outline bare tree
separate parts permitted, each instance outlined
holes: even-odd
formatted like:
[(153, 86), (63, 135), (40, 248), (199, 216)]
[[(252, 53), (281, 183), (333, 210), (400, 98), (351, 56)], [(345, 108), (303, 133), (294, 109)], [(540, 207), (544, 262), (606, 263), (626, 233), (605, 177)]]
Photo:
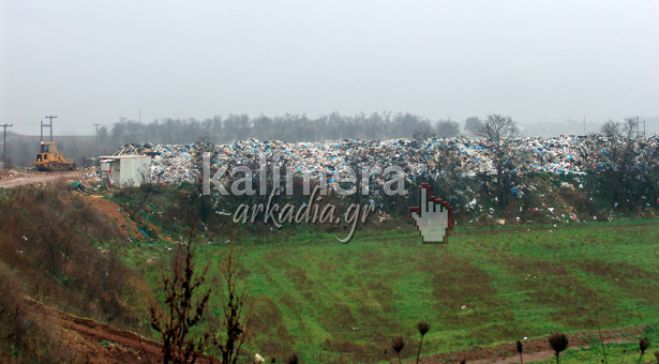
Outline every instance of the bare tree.
[(511, 195), (510, 191), (513, 186), (514, 170), (516, 165), (515, 160), (516, 157), (510, 147), (511, 139), (519, 133), (516, 123), (509, 117), (494, 114), (488, 116), (486, 120), (478, 131), (478, 135), (484, 138), (493, 154), (493, 158), (496, 176), (494, 184), (499, 205), (503, 208), (508, 204)]
[(635, 138), (633, 134), (638, 132), (638, 118), (627, 118), (624, 123), (608, 122), (602, 126), (601, 133), (606, 136), (606, 140), (597, 140), (597, 149), (605, 152), (598, 153), (595, 162), (597, 169), (597, 177), (602, 185), (599, 190), (607, 192), (614, 205), (630, 209), (643, 205), (644, 201), (654, 201), (657, 197), (657, 170), (656, 166), (657, 154), (657, 148), (641, 138)]
[(629, 117), (631, 118), (626, 118), (624, 123), (622, 127), (623, 134), (626, 139), (627, 140), (631, 140), (635, 131), (637, 132), (638, 131), (638, 127), (640, 122), (638, 117)]
[(615, 138), (619, 136), (620, 134), (620, 124), (616, 122), (609, 120), (609, 121), (603, 124), (600, 129), (602, 135), (603, 135), (610, 138)]
[[(458, 193), (459, 190), (464, 189), (466, 181), (462, 174), (459, 161), (454, 157), (460, 153), (459, 144), (455, 143), (447, 143), (440, 147), (435, 155), (433, 162), (437, 166), (441, 166), (441, 168), (436, 168), (432, 176), (432, 185), (433, 189), (437, 194), (451, 203), (456, 209), (456, 213), (461, 214), (465, 214), (465, 209), (461, 208), (467, 203), (469, 194), (465, 193)], [(466, 143), (462, 137), (461, 138), (462, 142)]]
[(213, 344), (220, 349), (223, 364), (236, 364), (239, 356), (241, 348), (245, 340), (245, 326), (242, 319), (243, 309), (245, 302), (245, 294), (240, 289), (238, 285), (238, 269), (239, 261), (235, 256), (232, 250), (223, 258), (220, 268), (223, 283), (225, 287), (222, 298), (222, 304), (224, 312), (221, 328), (213, 337)]
[(207, 267), (199, 275), (195, 272), (193, 239), (195, 229), (192, 227), (187, 244), (178, 244), (173, 262), (173, 271), (171, 275), (163, 278), (166, 310), (162, 312), (154, 307), (150, 309), (151, 327), (161, 335), (162, 341), (163, 363), (184, 364), (194, 364), (203, 350), (209, 338), (210, 334), (204, 333), (200, 339), (193, 339), (190, 334), (191, 329), (200, 322), (208, 302), (210, 290), (203, 293), (199, 293), (206, 276)]

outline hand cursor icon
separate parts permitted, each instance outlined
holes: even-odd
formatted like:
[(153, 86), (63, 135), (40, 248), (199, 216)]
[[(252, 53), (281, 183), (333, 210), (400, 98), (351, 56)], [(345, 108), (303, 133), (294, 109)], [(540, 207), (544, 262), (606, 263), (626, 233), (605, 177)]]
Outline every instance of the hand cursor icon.
[(415, 222), (417, 227), (421, 234), (424, 243), (447, 243), (450, 231), (454, 224), (453, 217), (453, 210), (449, 203), (440, 199), (432, 195), (432, 187), (427, 183), (422, 183), (420, 187), (420, 206), (416, 207), (410, 208), (411, 215)]

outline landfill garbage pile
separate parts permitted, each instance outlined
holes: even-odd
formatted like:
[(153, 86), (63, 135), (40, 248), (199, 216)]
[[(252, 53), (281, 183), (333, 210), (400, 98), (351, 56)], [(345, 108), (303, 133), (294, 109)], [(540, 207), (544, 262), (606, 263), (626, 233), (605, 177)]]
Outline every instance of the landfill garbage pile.
[[(305, 143), (289, 143), (278, 141), (261, 141), (252, 139), (211, 146), (211, 169), (215, 170), (220, 166), (234, 167), (242, 165), (257, 169), (260, 156), (265, 156), (268, 166), (293, 167), (297, 173), (311, 173), (312, 177), (322, 170), (326, 172), (331, 183), (333, 173), (343, 167), (351, 167), (355, 170), (379, 168), (383, 170), (389, 166), (400, 166), (405, 170), (407, 179), (413, 181), (420, 176), (436, 176), (446, 166), (447, 156), (451, 166), (459, 176), (467, 178), (495, 174), (494, 150), (486, 140), (477, 138), (456, 137), (450, 138), (371, 140), (345, 140)], [(581, 175), (601, 168), (599, 155), (607, 153), (614, 143), (620, 142), (602, 137), (561, 136), (548, 138), (540, 137), (528, 137), (511, 139), (505, 146), (507, 154), (516, 156), (516, 169), (517, 173), (544, 172), (560, 175)], [(198, 156), (197, 146), (193, 144), (181, 145), (138, 145), (130, 144), (121, 148), (116, 154), (144, 154), (153, 156), (150, 174), (151, 181), (169, 184), (194, 181), (200, 172), (194, 168), (194, 161)], [(642, 149), (655, 156), (659, 142), (659, 135), (650, 137), (634, 139), (634, 150)], [(659, 167), (659, 162), (655, 161), (655, 167)]]

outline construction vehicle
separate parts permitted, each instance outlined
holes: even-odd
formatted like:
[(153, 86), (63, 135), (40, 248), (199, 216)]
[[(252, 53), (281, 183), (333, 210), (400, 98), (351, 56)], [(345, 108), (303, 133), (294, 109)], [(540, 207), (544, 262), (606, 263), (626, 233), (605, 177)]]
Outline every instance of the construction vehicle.
[(75, 170), (76, 166), (74, 160), (66, 159), (62, 153), (58, 150), (57, 143), (52, 141), (41, 141), (40, 147), (40, 151), (37, 155), (35, 161), (35, 167), (40, 171), (52, 171)]

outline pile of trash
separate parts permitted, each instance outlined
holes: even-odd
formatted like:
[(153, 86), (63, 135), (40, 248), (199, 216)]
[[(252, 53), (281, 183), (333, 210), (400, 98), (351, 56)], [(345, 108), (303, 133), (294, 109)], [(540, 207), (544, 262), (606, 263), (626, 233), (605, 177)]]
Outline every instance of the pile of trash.
[[(242, 165), (257, 169), (260, 156), (264, 156), (269, 166), (292, 167), (296, 172), (316, 174), (320, 170), (327, 172), (329, 178), (333, 172), (342, 167), (350, 167), (356, 170), (379, 168), (383, 170), (389, 166), (398, 166), (404, 169), (407, 178), (413, 180), (419, 176), (434, 176), (449, 167), (460, 177), (474, 177), (480, 175), (491, 175), (495, 173), (494, 156), (497, 151), (487, 141), (478, 138), (457, 137), (449, 138), (370, 140), (343, 140), (307, 143), (303, 142), (294, 143), (252, 139), (210, 146), (212, 170), (216, 170), (220, 166), (234, 167)], [(603, 137), (562, 136), (558, 137), (528, 137), (511, 139), (504, 147), (506, 155), (514, 156), (515, 170), (520, 173), (535, 172), (545, 172), (560, 175), (580, 175), (597, 168), (598, 154), (607, 152), (607, 146), (612, 142)], [(195, 144), (179, 145), (139, 145), (129, 144), (119, 150), (116, 155), (139, 154), (152, 156), (150, 179), (164, 183), (177, 183), (194, 181), (200, 172), (194, 167), (195, 161), (200, 159), (200, 152)], [(647, 148), (656, 150), (659, 140), (658, 136), (636, 139), (634, 148)]]

